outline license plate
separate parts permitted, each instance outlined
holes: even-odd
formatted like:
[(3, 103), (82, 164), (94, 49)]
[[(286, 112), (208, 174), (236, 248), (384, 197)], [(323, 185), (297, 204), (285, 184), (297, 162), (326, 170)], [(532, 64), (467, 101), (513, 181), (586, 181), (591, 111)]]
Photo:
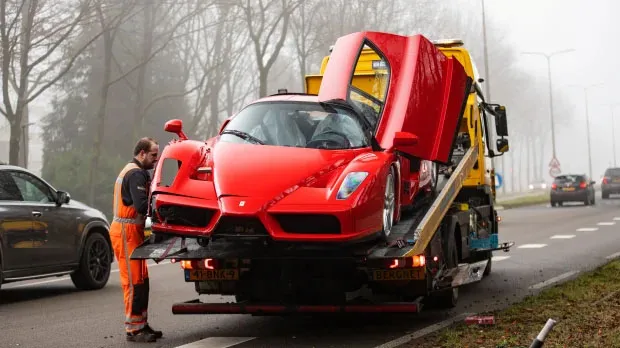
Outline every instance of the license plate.
[(620, 179), (614, 179), (613, 182), (616, 183), (620, 183)]
[(220, 270), (185, 270), (185, 277), (187, 281), (210, 281), (233, 280), (238, 280), (239, 278), (238, 269), (222, 269)]
[(420, 280), (425, 279), (425, 270), (422, 268), (417, 268), (413, 269), (403, 269), (381, 270), (373, 270), (373, 280), (378, 281), (389, 281), (412, 280)]
[(576, 189), (571, 187), (569, 188), (563, 188), (563, 191), (573, 191)]

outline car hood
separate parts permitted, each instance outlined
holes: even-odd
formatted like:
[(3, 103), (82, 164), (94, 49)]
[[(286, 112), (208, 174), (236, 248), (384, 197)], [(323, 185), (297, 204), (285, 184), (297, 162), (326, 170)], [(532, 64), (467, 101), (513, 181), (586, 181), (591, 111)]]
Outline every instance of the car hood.
[(213, 184), (217, 197), (228, 196), (235, 196), (271, 199), (290, 189), (295, 189), (296, 185), (303, 186), (325, 187), (329, 181), (328, 177), (333, 177), (342, 171), (346, 165), (355, 158), (355, 151), (348, 150), (340, 151), (309, 149), (303, 148), (217, 142), (212, 149), (209, 164), (213, 169)]

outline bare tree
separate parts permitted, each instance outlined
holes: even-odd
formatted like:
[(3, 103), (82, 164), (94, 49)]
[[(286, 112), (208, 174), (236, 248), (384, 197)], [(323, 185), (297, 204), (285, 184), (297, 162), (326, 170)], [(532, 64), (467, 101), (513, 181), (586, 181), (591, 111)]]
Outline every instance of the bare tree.
[(240, 0), (239, 6), (243, 9), (244, 20), (248, 30), (250, 38), (254, 48), (259, 77), (259, 97), (263, 97), (267, 95), (268, 88), (267, 81), (269, 72), (278, 57), (287, 37), (291, 15), (300, 4), (299, 0), (268, 0), (266, 4), (264, 0), (258, 0), (258, 8), (252, 5), (250, 0)]
[(2, 95), (3, 100), (0, 112), (10, 122), (10, 141), (9, 160), (10, 164), (18, 164), (19, 157), (22, 121), (29, 104), (52, 86), (71, 69), (75, 61), (101, 34), (93, 35), (89, 40), (74, 48), (69, 58), (59, 54), (65, 44), (70, 43), (83, 25), (91, 21), (91, 0), (68, 1), (68, 2), (41, 0), (20, 0), (16, 1), (0, 0), (0, 31)]
[(323, 1), (310, 0), (303, 2), (292, 18), (291, 29), (296, 52), (301, 80), (301, 88), (305, 91), (305, 77), (307, 73), (308, 65), (308, 60), (314, 54), (320, 50), (322, 43), (318, 34), (320, 23), (317, 19), (322, 9)]

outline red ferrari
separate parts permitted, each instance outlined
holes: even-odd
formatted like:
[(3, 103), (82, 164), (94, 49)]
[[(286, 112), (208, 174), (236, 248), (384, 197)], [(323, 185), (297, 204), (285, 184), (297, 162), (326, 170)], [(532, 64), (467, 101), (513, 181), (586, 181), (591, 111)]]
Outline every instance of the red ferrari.
[[(206, 141), (188, 140), (178, 119), (169, 121), (165, 128), (179, 137), (164, 148), (153, 178), (150, 211), (153, 232), (191, 237), (220, 238), (267, 238), (275, 241), (302, 242), (348, 242), (388, 236), (401, 215), (402, 197), (424, 189), (411, 181), (417, 181), (424, 161), (443, 164), (449, 162), (471, 81), (458, 61), (447, 57), (422, 35), (404, 36), (375, 32), (358, 32), (339, 38), (334, 46), (317, 95), (283, 94), (266, 97), (250, 103), (223, 124), (218, 135)], [(380, 99), (356, 87), (351, 81), (361, 50), (370, 46), (383, 60), (382, 85), (384, 98)]]

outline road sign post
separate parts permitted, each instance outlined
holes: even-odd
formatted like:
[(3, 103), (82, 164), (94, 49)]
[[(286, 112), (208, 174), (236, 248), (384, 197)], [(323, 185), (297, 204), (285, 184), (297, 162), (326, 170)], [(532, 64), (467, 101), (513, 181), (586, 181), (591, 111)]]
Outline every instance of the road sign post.
[(559, 167), (551, 167), (549, 171), (549, 175), (553, 178), (558, 177), (556, 176), (560, 175), (561, 171)]

